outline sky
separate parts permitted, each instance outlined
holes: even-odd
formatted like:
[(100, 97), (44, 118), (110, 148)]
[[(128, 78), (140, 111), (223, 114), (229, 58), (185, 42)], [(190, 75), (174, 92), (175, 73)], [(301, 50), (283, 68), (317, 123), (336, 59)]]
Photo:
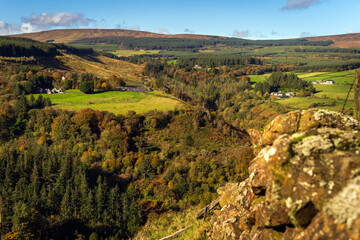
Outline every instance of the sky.
[(0, 35), (5, 35), (40, 31), (54, 29), (77, 28), (90, 28), (127, 29), (169, 34), (179, 34), (186, 33), (212, 35), (252, 39), (281, 39), (353, 33), (360, 32), (360, 0), (220, 0), (128, 0), (103, 0), (99, 1), (81, 0), (0, 0)]

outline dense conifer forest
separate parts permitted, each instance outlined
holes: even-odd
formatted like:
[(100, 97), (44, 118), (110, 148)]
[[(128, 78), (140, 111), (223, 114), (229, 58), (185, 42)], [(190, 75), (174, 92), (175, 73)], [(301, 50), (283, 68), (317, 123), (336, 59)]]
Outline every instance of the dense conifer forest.
[(326, 46), (330, 45), (333, 41), (309, 41), (304, 39), (302, 40), (249, 40), (234, 38), (229, 38), (211, 37), (211, 39), (194, 39), (172, 38), (111, 38), (98, 38), (78, 40), (70, 43), (75, 44), (115, 44), (119, 45), (123, 48), (128, 49), (140, 48), (152, 50), (178, 50), (176, 51), (188, 50), (192, 51), (195, 50), (199, 50), (200, 48), (219, 45), (223, 45), (231, 47), (256, 46), (322, 46)]
[(90, 54), (94, 51), (90, 48), (85, 49), (83, 48), (79, 48), (68, 46), (63, 44), (59, 44), (45, 43), (25, 38), (4, 37), (0, 36), (0, 56), (5, 57), (28, 57), (32, 56), (41, 57), (53, 57), (59, 54), (58, 49), (65, 50), (71, 53), (76, 54)]

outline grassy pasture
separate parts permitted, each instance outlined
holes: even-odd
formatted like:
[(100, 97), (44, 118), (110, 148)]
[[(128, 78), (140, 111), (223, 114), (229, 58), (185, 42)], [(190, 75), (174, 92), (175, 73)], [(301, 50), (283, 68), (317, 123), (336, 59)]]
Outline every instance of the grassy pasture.
[(314, 73), (302, 74), (300, 73), (298, 76), (304, 80), (309, 81), (326, 80), (330, 79), (335, 81), (335, 83), (340, 84), (352, 83), (354, 80), (354, 72), (352, 69), (351, 71), (337, 72), (318, 72)]
[(177, 60), (171, 60), (166, 62), (169, 64), (176, 64), (177, 62)]
[[(354, 80), (354, 70), (349, 70), (351, 71), (337, 72), (318, 72), (304, 73), (300, 72), (298, 73), (294, 73), (300, 78), (306, 81), (315, 81), (320, 79), (321, 80), (326, 80), (330, 79), (335, 81), (335, 83), (341, 84), (352, 83)], [(263, 81), (267, 79), (271, 74), (266, 74), (262, 75), (249, 75), (250, 78), (252, 83), (262, 82)]]
[[(310, 97), (311, 98), (305, 98), (296, 97), (292, 98), (283, 99), (275, 100), (280, 103), (291, 107), (297, 109), (308, 109), (312, 103), (330, 103), (334, 101), (334, 99), (326, 99)], [(317, 106), (317, 108), (326, 109), (334, 111), (341, 111), (343, 107), (345, 100), (336, 100), (336, 105), (334, 106)], [(354, 103), (352, 99), (349, 99), (346, 104), (345, 110), (347, 110), (354, 107)]]
[(324, 74), (324, 72), (312, 72), (310, 73), (295, 73), (298, 77), (303, 79), (312, 77)]
[[(319, 84), (321, 85), (315, 85), (315, 88), (317, 92), (313, 95), (316, 97), (322, 97), (325, 93), (327, 97), (334, 99), (338, 98), (343, 99), (345, 99), (351, 86), (349, 85), (336, 85), (338, 84), (332, 85), (323, 85)], [(349, 99), (353, 99), (354, 97), (354, 88), (353, 88), (350, 94)]]
[[(180, 101), (169, 95), (157, 91), (145, 93), (112, 91), (92, 94), (85, 94), (77, 90), (70, 90), (63, 94), (57, 94), (47, 95), (55, 106), (63, 109), (74, 110), (79, 110), (83, 108), (91, 108), (97, 110), (111, 112), (115, 114), (125, 114), (131, 110), (137, 113), (144, 113), (153, 110), (169, 111), (175, 109), (175, 107), (183, 107), (183, 105)], [(36, 99), (40, 94), (35, 94)]]
[[(317, 91), (313, 97), (306, 97), (308, 98), (298, 97), (275, 100), (281, 103), (287, 105), (294, 108), (301, 109), (308, 109), (311, 104), (316, 103), (328, 103), (336, 101), (336, 106), (317, 106), (319, 108), (337, 111), (341, 111), (343, 107), (346, 97), (350, 88), (350, 85), (340, 85), (336, 84), (334, 85), (314, 85)], [(354, 101), (353, 103), (354, 95), (353, 89), (349, 95), (349, 97), (345, 109), (349, 109), (354, 107)]]
[(272, 74), (264, 74), (262, 75), (249, 75), (250, 79), (250, 81), (253, 85), (254, 88), (255, 83), (260, 82), (262, 82), (269, 78), (269, 76)]
[[(354, 80), (354, 70), (349, 71), (337, 72), (325, 72), (299, 73), (295, 73), (302, 79), (308, 81), (315, 81), (319, 79), (324, 80), (330, 79), (335, 81), (337, 83), (333, 85), (326, 85), (318, 84), (314, 85), (316, 92), (313, 97), (304, 98), (300, 97), (288, 98), (275, 100), (278, 102), (289, 106), (298, 109), (307, 109), (311, 104), (316, 103), (328, 103), (332, 102), (336, 99), (336, 106), (318, 106), (318, 108), (329, 109), (329, 110), (340, 111), (342, 110), (344, 103), (351, 85), (345, 83), (352, 83)], [(251, 75), (250, 78), (252, 83), (262, 82), (270, 76), (270, 74), (265, 74), (263, 75)], [(352, 90), (349, 95), (348, 101), (345, 109), (353, 108), (354, 91)]]

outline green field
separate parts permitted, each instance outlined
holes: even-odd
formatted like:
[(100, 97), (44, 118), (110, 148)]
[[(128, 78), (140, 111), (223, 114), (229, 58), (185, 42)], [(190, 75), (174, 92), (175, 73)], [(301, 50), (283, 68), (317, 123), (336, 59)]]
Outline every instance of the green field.
[(299, 75), (298, 76), (304, 80), (308, 81), (327, 80), (334, 80), (336, 84), (349, 84), (353, 82), (354, 80), (354, 70), (349, 70), (351, 71), (337, 72), (326, 72), (306, 73), (299, 73)]
[(177, 62), (177, 60), (171, 60), (166, 62), (168, 63), (166, 64), (176, 64)]
[(249, 75), (251, 84), (253, 85), (254, 88), (256, 86), (254, 85), (258, 82), (262, 82), (269, 78), (269, 76), (272, 74), (265, 74), (261, 75)]
[[(308, 109), (312, 103), (330, 103), (334, 101), (334, 99), (324, 99), (311, 97), (305, 98), (295, 97), (293, 98), (288, 98), (276, 100), (276, 101), (280, 103), (288, 106), (295, 109)], [(336, 105), (334, 106), (317, 106), (317, 108), (326, 109), (336, 111), (341, 111), (343, 107), (345, 101), (343, 100), (336, 100)], [(349, 99), (346, 104), (345, 110), (347, 110), (351, 108), (353, 108), (354, 104), (353, 99)]]
[[(317, 84), (313, 85), (316, 90), (313, 97), (309, 97), (305, 98), (299, 97), (280, 99), (276, 100), (278, 102), (293, 108), (298, 109), (308, 109), (311, 104), (316, 103), (328, 103), (336, 101), (336, 106), (317, 106), (320, 108), (332, 110), (337, 111), (341, 111), (343, 107), (346, 98), (351, 86), (350, 83), (353, 83), (354, 79), (354, 70), (348, 70), (350, 71), (336, 72), (327, 72), (295, 73), (301, 78), (307, 81), (326, 80), (330, 79), (335, 81), (336, 84), (332, 85), (327, 85)], [(263, 75), (250, 75), (252, 85), (254, 86), (257, 82), (261, 82), (267, 79), (271, 74), (265, 74)], [(353, 108), (354, 102), (353, 103), (354, 95), (354, 90), (353, 88), (349, 95), (348, 101), (345, 109)]]
[[(92, 94), (85, 94), (77, 90), (70, 90), (63, 94), (42, 95), (46, 97), (49, 97), (53, 104), (59, 108), (71, 110), (79, 110), (83, 108), (91, 108), (96, 110), (107, 111), (116, 114), (125, 114), (131, 110), (137, 113), (144, 113), (153, 110), (168, 111), (173, 110), (177, 107), (182, 108), (184, 105), (178, 100), (171, 96), (158, 91), (145, 93), (112, 91)], [(36, 98), (40, 95), (36, 93), (35, 98)]]
[[(295, 108), (303, 109), (307, 109), (313, 103), (326, 103), (336, 101), (336, 106), (318, 106), (318, 108), (329, 109), (329, 110), (340, 111), (342, 110), (343, 106), (349, 90), (351, 85), (340, 85), (336, 84), (334, 85), (314, 85), (316, 92), (313, 97), (301, 98), (303, 97), (297, 97), (277, 100), (278, 102), (289, 106)], [(354, 98), (354, 90), (353, 88), (349, 95), (348, 101), (346, 105), (346, 109), (353, 108), (354, 104), (353, 100)]]
[[(326, 97), (334, 99), (345, 99), (351, 86), (349, 85), (315, 85), (315, 88), (317, 92), (313, 95), (317, 97), (323, 97), (325, 93), (326, 95)], [(354, 88), (353, 88), (348, 98), (352, 100), (354, 97)]]

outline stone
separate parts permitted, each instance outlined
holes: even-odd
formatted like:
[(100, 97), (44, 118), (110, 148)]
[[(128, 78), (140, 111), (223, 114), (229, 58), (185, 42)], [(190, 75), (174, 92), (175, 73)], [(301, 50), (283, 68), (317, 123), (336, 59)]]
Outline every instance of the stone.
[(348, 116), (325, 110), (312, 109), (304, 111), (296, 111), (276, 117), (265, 129), (263, 137), (263, 148), (251, 162), (249, 168), (249, 178), (240, 183), (231, 183), (218, 190), (220, 197), (220, 206), (226, 206), (214, 216), (214, 225), (212, 231), (213, 239), (359, 239), (360, 233), (360, 170), (360, 126), (359, 122)]
[(251, 143), (255, 146), (262, 145), (263, 138), (262, 140), (262, 138), (263, 132), (259, 131), (255, 129), (250, 129), (252, 128), (248, 129), (245, 131), (249, 134), (251, 141)]

